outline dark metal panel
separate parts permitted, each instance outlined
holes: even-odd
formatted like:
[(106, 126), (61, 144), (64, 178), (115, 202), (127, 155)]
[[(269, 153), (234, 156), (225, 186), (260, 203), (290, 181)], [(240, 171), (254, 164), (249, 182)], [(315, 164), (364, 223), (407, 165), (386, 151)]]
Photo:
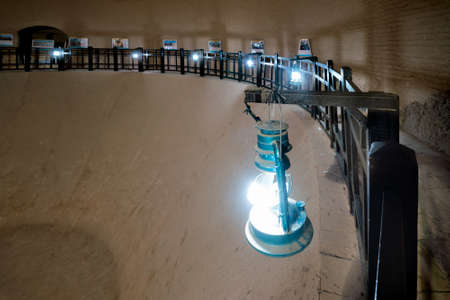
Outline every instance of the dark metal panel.
[[(344, 92), (318, 91), (281, 91), (280, 93), (284, 98), (283, 104), (294, 104), (326, 106), (340, 106), (348, 108), (368, 108), (374, 110), (388, 110), (393, 111), (398, 109), (398, 96), (394, 94), (375, 92), (360, 93)], [(246, 101), (251, 101), (252, 94), (261, 94), (260, 100), (264, 102), (270, 101), (272, 92), (268, 90), (264, 91), (260, 89), (249, 89), (245, 91)]]
[(368, 290), (370, 298), (385, 299), (416, 299), (417, 279), (417, 220), (418, 198), (418, 167), (414, 151), (404, 146), (394, 142), (374, 142), (371, 147), (369, 155), (369, 168), (368, 185), (369, 189), (368, 202), (368, 233), (369, 237), (368, 258)]

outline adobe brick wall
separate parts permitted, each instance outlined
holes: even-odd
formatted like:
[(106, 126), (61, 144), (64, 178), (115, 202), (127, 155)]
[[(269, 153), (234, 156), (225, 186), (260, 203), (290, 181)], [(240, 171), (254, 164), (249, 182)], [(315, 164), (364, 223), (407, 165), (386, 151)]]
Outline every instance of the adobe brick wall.
[(331, 58), (340, 64), (350, 66), (353, 70), (353, 80), (364, 90), (379, 90), (396, 93), (400, 96), (402, 128), (406, 131), (447, 154), (450, 154), (449, 120), (450, 116), (449, 94), (450, 86), (450, 60), (448, 56), (450, 52), (450, 1), (369, 1), (364, 12), (339, 24), (333, 24), (314, 33), (313, 38), (315, 51), (320, 58)]

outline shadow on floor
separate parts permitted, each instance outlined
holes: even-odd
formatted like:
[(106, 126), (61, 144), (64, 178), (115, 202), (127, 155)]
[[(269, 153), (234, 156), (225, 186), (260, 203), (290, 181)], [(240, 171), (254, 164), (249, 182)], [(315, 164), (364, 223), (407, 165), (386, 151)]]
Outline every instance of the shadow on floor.
[(117, 275), (117, 268), (112, 253), (105, 244), (88, 233), (72, 228), (67, 228), (56, 225), (23, 225), (16, 227), (8, 227), (0, 229), (0, 269), (2, 275), (0, 279), (0, 299), (102, 299), (106, 300), (117, 299), (119, 295)]
[(344, 175), (342, 170), (339, 165), (337, 159), (337, 157), (335, 157), (335, 158), (332, 165), (330, 165), (329, 169), (325, 171), (324, 170), (325, 176), (326, 178), (334, 182), (343, 183), (345, 183)]

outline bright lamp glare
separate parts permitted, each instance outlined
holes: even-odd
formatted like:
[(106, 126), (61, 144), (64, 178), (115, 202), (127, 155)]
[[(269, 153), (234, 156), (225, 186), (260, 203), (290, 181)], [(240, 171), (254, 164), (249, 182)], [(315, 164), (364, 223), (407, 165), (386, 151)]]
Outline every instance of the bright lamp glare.
[[(247, 194), (247, 198), (249, 202), (253, 205), (272, 207), (279, 203), (279, 196), (277, 179), (275, 173), (260, 173), (251, 184), (248, 189)], [(286, 190), (289, 195), (292, 183), (292, 177), (288, 174), (286, 174)]]
[(54, 50), (52, 54), (54, 55), (52, 56), (58, 57), (62, 55), (64, 53), (62, 51), (58, 50)]
[(301, 76), (300, 72), (296, 71), (293, 71), (291, 75), (291, 80), (294, 82), (300, 82), (301, 80)]
[(251, 60), (247, 60), (247, 65), (248, 67), (252, 67), (254, 64), (255, 63)]
[(198, 54), (194, 54), (192, 57), (194, 61), (198, 61), (199, 57), (199, 55)]
[(133, 53), (132, 56), (133, 59), (137, 59), (139, 57), (138, 53)]
[(247, 194), (247, 198), (249, 202), (253, 205), (257, 205), (272, 206), (276, 205), (278, 203), (277, 190), (276, 180), (274, 174), (259, 174), (249, 187)]

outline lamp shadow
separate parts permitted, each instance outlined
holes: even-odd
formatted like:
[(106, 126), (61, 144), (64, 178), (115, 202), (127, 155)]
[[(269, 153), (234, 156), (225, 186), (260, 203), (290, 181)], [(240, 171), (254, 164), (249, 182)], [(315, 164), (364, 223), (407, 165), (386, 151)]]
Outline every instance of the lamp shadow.
[(105, 244), (88, 233), (75, 228), (67, 228), (59, 225), (43, 224), (34, 224), (9, 227), (0, 229), (0, 268), (2, 275), (0, 282), (0, 299), (102, 299), (107, 300), (118, 299), (119, 295), (117, 273), (117, 267), (111, 252)]

